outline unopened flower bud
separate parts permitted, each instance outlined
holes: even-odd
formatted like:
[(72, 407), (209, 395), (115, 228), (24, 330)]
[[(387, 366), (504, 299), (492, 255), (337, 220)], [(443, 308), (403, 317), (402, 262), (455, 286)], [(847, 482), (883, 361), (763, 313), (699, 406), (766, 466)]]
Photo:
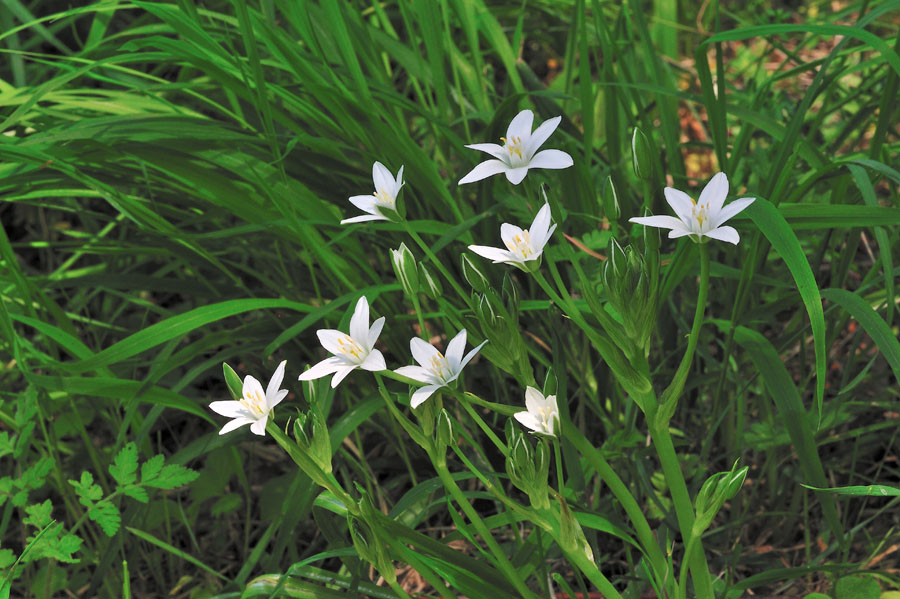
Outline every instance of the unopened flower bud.
[(419, 281), (417, 265), (414, 256), (405, 243), (401, 243), (400, 247), (396, 250), (391, 249), (391, 256), (392, 262), (397, 279), (401, 284), (406, 295), (411, 298), (415, 296), (418, 292), (419, 286)]
[(651, 176), (651, 154), (649, 142), (647, 138), (639, 128), (635, 127), (632, 139), (632, 154), (634, 171), (637, 177), (645, 181), (649, 181)]
[(621, 209), (617, 192), (612, 177), (608, 176), (605, 181), (601, 198), (603, 211), (605, 217), (610, 220), (618, 220), (621, 216)]
[(489, 287), (489, 282), (486, 276), (475, 265), (465, 252), (461, 257), (462, 270), (465, 279), (474, 290), (481, 293), (485, 293)]
[(418, 278), (420, 282), (422, 290), (428, 297), (434, 300), (442, 295), (442, 287), (439, 280), (433, 276), (432, 272), (426, 268), (424, 264), (419, 263), (418, 268)]

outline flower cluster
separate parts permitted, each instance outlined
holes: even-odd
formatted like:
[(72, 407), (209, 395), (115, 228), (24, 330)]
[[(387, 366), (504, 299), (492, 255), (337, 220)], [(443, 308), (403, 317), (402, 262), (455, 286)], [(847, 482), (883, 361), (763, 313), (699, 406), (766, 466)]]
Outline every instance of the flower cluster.
[[(532, 131), (534, 115), (530, 110), (523, 110), (509, 123), (502, 145), (487, 143), (472, 144), (465, 147), (489, 153), (493, 158), (477, 165), (459, 181), (459, 185), (478, 181), (502, 172), (511, 184), (518, 185), (532, 168), (563, 169), (573, 165), (572, 156), (560, 150), (550, 149), (538, 151), (560, 124), (561, 117), (550, 118)], [(718, 172), (707, 185), (696, 202), (684, 192), (668, 187), (664, 190), (665, 198), (677, 216), (647, 216), (629, 219), (637, 224), (670, 229), (669, 238), (686, 236), (700, 243), (715, 239), (737, 244), (740, 238), (736, 230), (723, 224), (751, 204), (754, 198), (740, 198), (724, 206), (729, 187), (726, 175)], [(384, 316), (370, 324), (370, 305), (365, 295), (357, 301), (349, 323), (349, 333), (328, 328), (316, 331), (321, 344), (331, 355), (302, 373), (298, 380), (308, 381), (332, 375), (331, 388), (335, 387), (355, 369), (377, 372), (388, 370), (384, 356), (375, 346), (385, 322)], [(467, 333), (464, 328), (450, 340), (445, 353), (417, 336), (410, 340), (410, 351), (417, 364), (394, 369), (394, 374), (425, 384), (411, 393), (410, 406), (416, 409), (438, 390), (456, 381), (464, 368), (485, 344), (486, 340), (464, 355)], [(528, 272), (537, 270), (546, 245), (558, 225), (551, 223), (551, 209), (545, 194), (543, 202), (528, 230), (506, 222), (501, 225), (499, 234), (506, 249), (480, 245), (468, 245), (471, 251), (496, 263), (506, 263)], [(248, 374), (244, 379), (239, 400), (212, 402), (210, 409), (232, 419), (219, 432), (224, 434), (249, 423), (253, 434), (263, 435), (272, 410), (289, 392), (280, 388), (286, 364), (281, 361), (264, 392), (259, 381)], [(396, 203), (403, 184), (403, 165), (395, 177), (382, 162), (374, 162), (372, 172), (374, 190), (372, 194), (349, 197), (349, 201), (365, 214), (341, 220), (341, 224), (403, 219)], [(528, 387), (525, 393), (526, 410), (513, 415), (522, 425), (538, 434), (552, 436), (559, 435), (559, 412), (555, 395), (544, 397), (535, 387)], [(419, 275), (409, 250), (402, 246), (393, 256), (395, 267), (405, 281), (404, 291), (415, 296)], [(237, 382), (232, 385), (237, 396)]]

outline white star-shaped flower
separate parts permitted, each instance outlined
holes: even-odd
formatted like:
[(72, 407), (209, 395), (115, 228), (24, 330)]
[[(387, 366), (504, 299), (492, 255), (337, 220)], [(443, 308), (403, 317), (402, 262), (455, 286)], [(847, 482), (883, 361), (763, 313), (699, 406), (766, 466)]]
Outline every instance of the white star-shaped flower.
[(724, 202), (728, 194), (729, 186), (725, 173), (719, 172), (709, 182), (701, 192), (699, 200), (695, 201), (684, 192), (668, 187), (664, 191), (666, 200), (679, 218), (664, 215), (630, 218), (630, 222), (654, 227), (671, 229), (668, 235), (670, 239), (689, 235), (695, 241), (704, 243), (703, 236), (736, 244), (741, 240), (738, 233), (733, 227), (721, 225), (726, 221), (742, 211), (753, 202), (755, 198), (740, 198), (724, 206)]
[(381, 163), (376, 161), (373, 165), (373, 179), (375, 190), (373, 195), (362, 195), (350, 197), (349, 201), (367, 214), (341, 220), (341, 224), (378, 220), (390, 220), (381, 210), (396, 211), (396, 198), (404, 184), (402, 178), (404, 166), (401, 166), (395, 179), (389, 170)]
[(550, 225), (551, 215), (549, 203), (545, 203), (535, 217), (530, 229), (524, 230), (514, 225), (507, 223), (502, 224), (500, 230), (501, 238), (506, 246), (507, 250), (487, 246), (475, 245), (467, 246), (471, 251), (496, 263), (509, 263), (520, 267), (527, 262), (539, 259), (550, 236), (556, 228), (556, 224)]
[(484, 341), (464, 356), (463, 351), (465, 347), (467, 334), (464, 328), (448, 344), (446, 350), (446, 356), (433, 346), (420, 338), (412, 338), (410, 342), (411, 353), (420, 366), (404, 366), (394, 371), (398, 374), (427, 384), (416, 390), (411, 397), (411, 407), (416, 408), (431, 396), (436, 390), (447, 385), (458, 378), (462, 370), (488, 340)]
[(219, 434), (222, 435), (247, 424), (251, 425), (251, 432), (257, 435), (264, 435), (267, 421), (272, 409), (288, 395), (288, 390), (279, 389), (283, 379), (286, 361), (282, 361), (276, 369), (271, 378), (265, 392), (257, 379), (249, 375), (245, 377), (242, 388), (242, 396), (239, 400), (211, 402), (210, 407), (214, 412), (233, 419), (220, 430)]
[(514, 417), (523, 425), (535, 433), (552, 436), (556, 436), (559, 422), (559, 413), (556, 396), (551, 394), (545, 398), (539, 390), (529, 386), (525, 394), (527, 411), (515, 413)]
[(555, 117), (543, 122), (537, 129), (532, 132), (533, 114), (531, 110), (522, 110), (511, 122), (507, 130), (506, 137), (501, 137), (504, 146), (491, 143), (471, 144), (465, 147), (488, 153), (495, 158), (481, 163), (459, 181), (459, 185), (478, 181), (498, 173), (504, 173), (510, 182), (517, 185), (523, 180), (530, 168), (563, 169), (573, 165), (572, 157), (564, 151), (552, 149), (536, 152), (555, 130), (561, 121), (561, 117)]
[(387, 369), (384, 358), (379, 349), (374, 349), (374, 345), (384, 325), (385, 317), (379, 317), (369, 328), (369, 303), (364, 295), (358, 301), (350, 321), (349, 334), (336, 330), (322, 329), (317, 331), (317, 335), (323, 347), (334, 355), (318, 363), (300, 375), (298, 379), (303, 381), (317, 379), (335, 373), (330, 383), (333, 389), (353, 370), (359, 368), (370, 371), (379, 371)]

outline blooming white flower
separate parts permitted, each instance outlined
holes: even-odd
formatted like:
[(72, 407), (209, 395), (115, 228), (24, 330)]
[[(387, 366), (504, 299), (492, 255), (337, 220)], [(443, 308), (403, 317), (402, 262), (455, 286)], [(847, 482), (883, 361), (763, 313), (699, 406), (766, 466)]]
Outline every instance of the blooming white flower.
[(386, 370), (385, 360), (381, 352), (373, 347), (385, 323), (385, 317), (379, 317), (369, 328), (369, 303), (364, 295), (358, 301), (350, 321), (349, 335), (337, 330), (323, 329), (317, 331), (317, 335), (323, 347), (334, 355), (318, 363), (300, 375), (298, 379), (303, 381), (317, 379), (334, 373), (331, 383), (332, 388), (336, 387), (350, 372), (358, 367), (370, 371)]
[(545, 398), (539, 390), (529, 386), (525, 394), (527, 411), (515, 413), (514, 417), (523, 425), (536, 433), (545, 435), (556, 436), (559, 422), (559, 413), (556, 396), (551, 394)]
[(666, 200), (679, 218), (664, 215), (630, 218), (630, 222), (654, 227), (671, 229), (667, 237), (674, 238), (690, 235), (694, 241), (702, 242), (702, 236), (737, 244), (740, 239), (738, 232), (733, 228), (722, 224), (743, 210), (753, 202), (755, 198), (740, 198), (723, 207), (730, 186), (724, 172), (718, 172), (701, 191), (699, 200), (695, 201), (684, 192), (668, 187), (664, 191)]
[(458, 378), (462, 370), (488, 340), (484, 341), (464, 356), (463, 351), (465, 347), (467, 332), (463, 328), (448, 344), (446, 350), (446, 356), (433, 346), (420, 338), (412, 338), (410, 342), (411, 353), (420, 366), (404, 366), (394, 371), (398, 374), (427, 384), (414, 392), (411, 398), (411, 407), (416, 408), (426, 400), (438, 389), (447, 385)]
[(496, 248), (487, 246), (475, 245), (467, 246), (471, 251), (496, 263), (506, 262), (515, 265), (522, 265), (526, 262), (539, 259), (550, 236), (554, 231), (557, 225), (550, 225), (551, 217), (549, 204), (545, 203), (535, 217), (530, 229), (524, 230), (514, 225), (507, 223), (502, 224), (500, 230), (501, 238), (507, 249)]
[(503, 172), (510, 182), (517, 185), (523, 180), (530, 168), (564, 169), (574, 165), (570, 155), (563, 151), (550, 149), (537, 152), (540, 146), (545, 142), (558, 126), (562, 119), (558, 116), (543, 122), (537, 129), (532, 132), (533, 114), (531, 110), (522, 110), (511, 122), (507, 130), (506, 137), (501, 137), (504, 146), (490, 143), (470, 144), (465, 147), (488, 153), (496, 158), (481, 163), (459, 181), (459, 185), (478, 181), (495, 174)]
[(233, 419), (220, 430), (219, 434), (222, 435), (247, 424), (251, 425), (250, 430), (257, 435), (264, 435), (267, 421), (272, 409), (288, 395), (288, 390), (279, 389), (283, 379), (286, 361), (282, 361), (278, 366), (272, 376), (264, 393), (260, 382), (252, 376), (247, 375), (243, 382), (241, 399), (234, 401), (220, 401), (212, 402), (209, 406), (214, 412)]
[(363, 195), (350, 197), (349, 201), (367, 214), (342, 220), (341, 224), (378, 220), (390, 220), (381, 210), (386, 209), (395, 212), (397, 195), (404, 184), (402, 180), (404, 166), (401, 166), (395, 179), (389, 170), (381, 163), (376, 161), (373, 165), (373, 179), (375, 190), (373, 195)]

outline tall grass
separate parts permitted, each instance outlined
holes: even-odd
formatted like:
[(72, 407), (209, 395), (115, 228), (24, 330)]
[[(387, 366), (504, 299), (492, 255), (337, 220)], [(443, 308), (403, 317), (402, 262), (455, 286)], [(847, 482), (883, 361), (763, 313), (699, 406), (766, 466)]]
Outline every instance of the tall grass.
[[(540, 119), (563, 115), (554, 143), (575, 158), (575, 167), (545, 180), (561, 230), (548, 252), (560, 264), (559, 281), (579, 299), (599, 290), (608, 240), (639, 241), (643, 232), (626, 220), (644, 209), (667, 214), (662, 188), (696, 189), (719, 169), (728, 173), (734, 193), (758, 196), (753, 209), (735, 220), (744, 237), (738, 247), (712, 246), (707, 322), (671, 428), (691, 493), (713, 472), (730, 469), (736, 459), (751, 467), (746, 485), (703, 539), (721, 593), (824, 591), (844, 575), (880, 569), (894, 553), (896, 498), (846, 499), (806, 488), (897, 483), (896, 442), (900, 345), (897, 341), (898, 150), (898, 2), (811, 3), (799, 14), (762, 2), (733, 6), (597, 1), (272, 2), (108, 1), (55, 13), (51, 3), (7, 0), (0, 11), (0, 220), (0, 322), (4, 362), (0, 377), (0, 547), (21, 554), (37, 531), (26, 522), (25, 506), (52, 500), (52, 516), (68, 530), (88, 513), (70, 481), (87, 469), (107, 494), (115, 488), (108, 466), (133, 441), (142, 460), (159, 453), (200, 473), (183, 491), (156, 491), (148, 504), (117, 498), (123, 526), (111, 537), (85, 519), (77, 564), (37, 558), (14, 581), (14, 596), (108, 596), (197, 596), (267, 596), (277, 587), (290, 596), (393, 596), (373, 582), (326, 497), (272, 445), (239, 432), (224, 437), (206, 403), (227, 397), (220, 364), (259, 375), (288, 359), (290, 399), (303, 405), (292, 376), (320, 358), (315, 329), (338, 327), (361, 293), (386, 317), (383, 352), (402, 364), (417, 318), (395, 280), (388, 250), (410, 239), (399, 224), (338, 225), (354, 212), (346, 198), (369, 191), (372, 162), (405, 169), (404, 206), (411, 226), (459, 282), (463, 246), (495, 238), (499, 222), (528, 222), (541, 200), (535, 179), (515, 188), (499, 177), (459, 188), (456, 183), (478, 160), (464, 144), (496, 140), (519, 109), (533, 108)], [(432, 539), (427, 552), (407, 551), (405, 586), (447, 578), (510, 592), (481, 554), (475, 532), (446, 494), (422, 451), (407, 442), (372, 385), (351, 376), (336, 393), (319, 384), (339, 481), (365, 489), (379, 511)], [(552, 369), (569, 413), (651, 515), (659, 546), (680, 556), (679, 525), (641, 413), (579, 329), (562, 318), (532, 279), (514, 277), (528, 353), (540, 376)], [(622, 508), (572, 446), (564, 445), (570, 501), (597, 519), (582, 523), (604, 573), (620, 588), (647, 589)], [(664, 239), (659, 324), (652, 346), (653, 382), (663, 386), (678, 366), (697, 299), (697, 245)], [(550, 539), (530, 532), (455, 460), (460, 485), (526, 577), (543, 585), (554, 571), (572, 596), (586, 584), (560, 566)], [(519, 407), (523, 389), (487, 358), (472, 365), (467, 385), (493, 402)], [(445, 296), (423, 300), (426, 328), (434, 335), (475, 321), (449, 288)], [(632, 170), (632, 132), (637, 126), (649, 140), (652, 175), (644, 182)], [(502, 456), (461, 449), (487, 471), (503, 473)], [(462, 414), (471, 448), (490, 443)], [(31, 468), (43, 462), (48, 468), (15, 500)], [(895, 572), (877, 574), (884, 589), (895, 586)], [(499, 290), (501, 270), (484, 269)], [(499, 432), (505, 420), (484, 415)]]

